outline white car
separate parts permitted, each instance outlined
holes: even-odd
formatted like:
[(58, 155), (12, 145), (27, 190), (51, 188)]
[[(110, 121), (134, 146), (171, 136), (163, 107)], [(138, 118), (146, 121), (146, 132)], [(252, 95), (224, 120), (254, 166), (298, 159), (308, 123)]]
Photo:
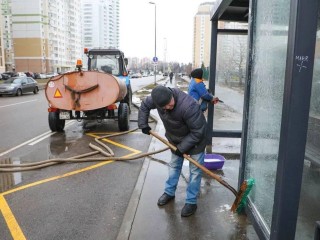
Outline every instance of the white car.
[(58, 75), (58, 73), (56, 73), (52, 72), (54, 73), (49, 73), (45, 74), (46, 76), (46, 78), (50, 78)]
[(26, 77), (26, 74), (23, 72), (18, 72), (16, 73), (17, 75), (15, 76), (22, 77)]

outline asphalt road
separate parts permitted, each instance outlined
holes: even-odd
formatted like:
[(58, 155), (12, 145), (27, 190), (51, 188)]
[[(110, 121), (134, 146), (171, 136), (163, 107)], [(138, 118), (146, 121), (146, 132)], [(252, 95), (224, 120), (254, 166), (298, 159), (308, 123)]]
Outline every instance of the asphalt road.
[[(134, 161), (120, 162), (110, 161), (86, 163), (66, 163), (31, 171), (12, 173), (0, 173), (0, 239), (78, 239), (115, 239), (119, 229), (143, 162), (142, 158)], [(66, 158), (93, 151), (89, 146), (90, 142), (94, 143), (94, 138), (110, 133), (118, 132), (118, 123), (113, 120), (107, 120), (104, 124), (90, 123), (84, 127), (82, 122), (73, 121), (68, 123), (63, 133), (53, 133), (49, 130), (48, 123), (47, 103), (43, 90), (36, 94), (30, 94), (19, 97), (0, 97), (0, 129), (1, 133), (0, 144), (0, 163), (30, 163), (55, 158)], [(143, 152), (147, 152), (151, 138), (137, 131), (126, 135), (104, 139), (107, 145), (115, 152), (115, 156), (130, 156)], [(153, 77), (142, 79), (132, 79), (132, 85), (134, 91), (153, 82)], [(134, 120), (137, 119), (137, 109), (134, 108), (130, 118)], [(133, 120), (130, 125), (130, 129), (137, 128), (137, 123)]]

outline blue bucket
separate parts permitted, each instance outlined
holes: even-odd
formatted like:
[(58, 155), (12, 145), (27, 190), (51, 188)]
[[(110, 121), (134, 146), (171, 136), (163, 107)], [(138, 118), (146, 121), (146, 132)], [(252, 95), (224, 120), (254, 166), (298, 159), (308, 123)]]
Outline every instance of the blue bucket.
[(224, 165), (225, 159), (222, 155), (216, 154), (205, 154), (204, 164), (204, 168), (205, 167), (210, 170), (217, 170), (222, 169), (223, 165)]

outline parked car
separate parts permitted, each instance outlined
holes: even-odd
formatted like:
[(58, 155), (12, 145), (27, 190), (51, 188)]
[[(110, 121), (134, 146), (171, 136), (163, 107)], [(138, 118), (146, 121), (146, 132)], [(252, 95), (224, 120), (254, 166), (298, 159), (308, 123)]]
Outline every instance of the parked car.
[(17, 72), (16, 75), (17, 76), (21, 77), (26, 76), (28, 76), (23, 72)]
[(45, 73), (41, 73), (39, 74), (40, 78), (40, 79), (44, 79), (48, 78), (46, 74)]
[(41, 79), (40, 73), (34, 73), (34, 77), (32, 78), (37, 79)]
[(0, 84), (0, 95), (13, 95), (20, 96), (25, 93), (30, 92), (34, 92), (32, 93), (37, 94), (39, 90), (38, 84), (33, 78), (29, 77), (21, 76), (23, 77), (13, 77), (6, 80), (4, 82)]
[(32, 72), (25, 72), (25, 73), (27, 77), (31, 77), (35, 79), (35, 74)]
[(6, 80), (10, 78), (11, 76), (7, 74), (3, 73), (1, 73), (2, 80)]
[(50, 73), (45, 74), (46, 76), (46, 78), (50, 78), (58, 75), (58, 73), (52, 72)]
[(131, 78), (141, 78), (142, 76), (142, 74), (140, 73), (135, 73), (131, 75)]
[(10, 77), (14, 77), (18, 76), (16, 72), (4, 72), (3, 74), (9, 75)]

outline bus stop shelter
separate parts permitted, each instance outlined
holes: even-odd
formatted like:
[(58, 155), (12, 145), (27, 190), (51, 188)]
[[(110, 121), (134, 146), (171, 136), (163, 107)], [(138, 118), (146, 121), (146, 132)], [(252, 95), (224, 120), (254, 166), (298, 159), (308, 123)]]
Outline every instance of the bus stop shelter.
[[(320, 49), (318, 42), (319, 0), (306, 1), (300, 0), (273, 0), (269, 1), (247, 0), (217, 0), (211, 14), (211, 46), (209, 88), (214, 94), (215, 90), (217, 66), (218, 34), (247, 34), (247, 56), (242, 130), (236, 131), (230, 131), (226, 129), (213, 129), (214, 113), (214, 107), (209, 105), (208, 116), (208, 130), (209, 134), (207, 151), (211, 151), (212, 137), (241, 137), (241, 150), (239, 174), (239, 185), (247, 178), (254, 178), (257, 182), (249, 196), (246, 211), (260, 239), (319, 239), (320, 203), (317, 199), (320, 194), (319, 167), (316, 163), (316, 159), (320, 159), (318, 143), (317, 137), (320, 131), (320, 113), (317, 97), (320, 93), (317, 89), (319, 68), (315, 64), (318, 60)], [(219, 21), (240, 22), (248, 23), (248, 30), (230, 29), (219, 29)], [(307, 161), (306, 157), (310, 152), (311, 146), (316, 150), (313, 152), (314, 160)], [(308, 194), (311, 190), (315, 194)]]

